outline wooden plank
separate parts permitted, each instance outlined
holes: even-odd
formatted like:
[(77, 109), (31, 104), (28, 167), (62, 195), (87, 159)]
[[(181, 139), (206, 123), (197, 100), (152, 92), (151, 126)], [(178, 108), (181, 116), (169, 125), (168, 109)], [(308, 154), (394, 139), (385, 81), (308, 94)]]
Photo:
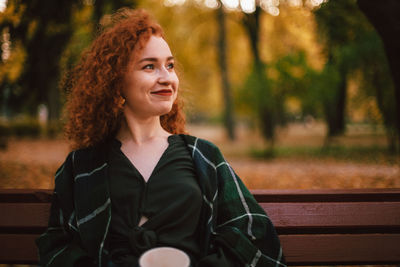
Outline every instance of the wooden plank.
[[(281, 235), (280, 237), (286, 259), (289, 265), (329, 265), (352, 264), (396, 264), (400, 263), (400, 234), (386, 235), (388, 234), (368, 234), (364, 235)], [(2, 234), (0, 237), (0, 243), (3, 244), (0, 253), (0, 263), (35, 263), (37, 260), (37, 251), (34, 241), (39, 235), (6, 235)]]
[(347, 203), (325, 202), (319, 203), (308, 202), (304, 203), (260, 203), (277, 228), (320, 227), (335, 227), (339, 228), (358, 227), (389, 227), (391, 230), (398, 229), (400, 233), (400, 202), (377, 202), (363, 203), (361, 202)]
[(396, 264), (400, 263), (400, 234), (365, 234), (363, 235), (281, 235), (280, 238), (285, 256), (287, 261), (290, 265), (339, 265), (362, 264)]
[[(305, 203), (260, 203), (267, 213), (277, 228), (310, 227), (335, 227), (339, 228), (360, 227), (390, 227), (392, 231), (396, 229), (400, 230), (400, 202), (368, 203), (363, 203), (359, 202), (353, 203), (337, 203), (333, 202), (319, 203)], [(50, 204), (46, 203), (0, 203), (0, 208), (5, 216), (0, 216), (0, 227), (46, 227), (49, 214)]]
[(371, 189), (318, 189), (316, 190), (312, 189), (308, 190), (298, 189), (277, 190), (271, 189), (260, 189), (250, 190), (258, 202), (353, 202), (360, 201), (364, 202), (385, 201), (400, 201), (400, 188), (384, 188), (382, 189), (375, 188)]
[(37, 251), (36, 247), (35, 240), (39, 235), (33, 235), (25, 234), (27, 235), (7, 234), (0, 234), (0, 242), (1, 246), (0, 253), (0, 263), (8, 263), (25, 264), (36, 263), (38, 260)]
[(51, 202), (52, 190), (44, 189), (0, 189), (0, 203), (30, 203)]
[[(258, 202), (299, 202), (332, 201), (336, 202), (357, 201), (400, 201), (400, 188), (374, 188), (370, 189), (301, 189), (285, 189), (281, 190), (269, 189), (256, 189), (250, 190)], [(0, 189), (0, 203), (7, 202), (49, 202), (52, 194), (52, 190), (46, 189)]]
[(0, 232), (2, 228), (30, 228), (47, 227), (50, 210), (50, 203), (0, 203), (0, 208), (2, 216), (0, 218)]

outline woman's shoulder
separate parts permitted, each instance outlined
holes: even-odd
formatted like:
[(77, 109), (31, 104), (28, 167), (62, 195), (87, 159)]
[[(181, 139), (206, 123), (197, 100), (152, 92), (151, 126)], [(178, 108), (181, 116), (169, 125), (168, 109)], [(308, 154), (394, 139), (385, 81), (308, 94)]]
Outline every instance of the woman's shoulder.
[(180, 134), (184, 139), (187, 145), (194, 148), (203, 147), (215, 149), (219, 150), (217, 146), (215, 144), (208, 140), (191, 135), (187, 134)]
[(100, 156), (106, 152), (108, 145), (109, 141), (105, 141), (91, 146), (79, 148), (72, 150), (69, 154), (74, 156), (75, 158), (78, 157), (85, 159), (91, 159), (100, 157)]
[(74, 171), (84, 171), (100, 164), (100, 165), (105, 163), (107, 157), (106, 153), (107, 145), (105, 142), (100, 144), (88, 147), (74, 149), (74, 150), (70, 151), (61, 167), (62, 169), (64, 165), (74, 169)]
[(182, 136), (193, 155), (198, 154), (202, 157), (200, 158), (206, 159), (214, 163), (218, 163), (225, 160), (224, 159), (222, 155), (222, 154), (219, 149), (215, 144), (208, 140), (204, 139), (194, 136), (192, 135), (183, 134), (179, 135)]

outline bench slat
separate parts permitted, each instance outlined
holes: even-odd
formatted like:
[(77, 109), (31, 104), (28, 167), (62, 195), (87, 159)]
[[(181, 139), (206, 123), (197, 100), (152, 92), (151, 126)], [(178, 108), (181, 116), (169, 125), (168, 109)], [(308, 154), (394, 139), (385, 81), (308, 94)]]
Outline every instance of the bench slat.
[(0, 250), (0, 263), (5, 263), (28, 264), (32, 264), (37, 263), (38, 259), (37, 251), (36, 247), (35, 240), (39, 235), (29, 234), (19, 235), (21, 234), (0, 234), (0, 244), (2, 244), (2, 248)]
[(47, 227), (50, 210), (50, 203), (0, 203), (0, 210), (2, 211), (2, 215), (0, 218), (0, 232), (2, 228), (42, 228)]
[(293, 265), (319, 265), (374, 264), (392, 264), (400, 262), (400, 234), (359, 234), (354, 235), (280, 235), (280, 238), (287, 262)]
[(371, 189), (305, 189), (286, 189), (282, 190), (266, 189), (253, 189), (251, 192), (259, 203), (266, 202), (270, 203), (275, 202), (372, 202), (393, 201), (397, 202), (400, 201), (400, 188), (375, 188)]
[[(400, 234), (362, 234), (358, 235), (280, 235), (280, 239), (289, 265), (316, 265), (355, 264), (383, 264), (398, 263), (400, 259)], [(34, 241), (39, 235), (0, 234), (0, 243), (5, 244), (0, 251), (0, 262), (7, 263), (11, 259), (19, 259), (11, 261), (14, 263), (33, 263), (37, 262), (37, 252)]]
[(31, 203), (50, 202), (52, 197), (53, 191), (54, 190), (44, 189), (0, 189), (0, 203)]
[[(270, 189), (254, 189), (250, 190), (258, 202), (330, 202), (354, 202), (359, 201), (363, 202), (380, 201), (400, 201), (400, 188), (373, 188), (371, 189), (289, 189), (284, 189), (280, 190)], [(53, 190), (45, 189), (0, 189), (0, 203), (9, 202), (48, 202), (50, 201)]]
[[(332, 202), (320, 203), (259, 203), (264, 208), (276, 227), (283, 230), (288, 228), (311, 227), (334, 227), (338, 228), (353, 227), (391, 227), (400, 231), (400, 202), (370, 203), (336, 203)], [(4, 215), (0, 217), (0, 227), (24, 228), (27, 227), (46, 227), (48, 222), (50, 203), (0, 203), (0, 208)], [(353, 216), (357, 213), (357, 217)]]
[(312, 227), (317, 227), (321, 228), (330, 227), (340, 228), (363, 227), (391, 227), (400, 231), (400, 202), (358, 202), (348, 203), (326, 202), (308, 202), (304, 203), (259, 203), (267, 213), (276, 227), (283, 230), (287, 228)]

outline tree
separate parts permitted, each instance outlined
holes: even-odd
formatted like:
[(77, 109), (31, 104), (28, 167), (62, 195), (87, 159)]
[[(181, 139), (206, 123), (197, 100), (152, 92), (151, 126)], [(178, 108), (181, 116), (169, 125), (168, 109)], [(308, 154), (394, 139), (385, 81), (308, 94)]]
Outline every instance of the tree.
[(330, 86), (330, 89), (335, 90), (328, 95), (332, 98), (323, 98), (325, 115), (328, 126), (328, 138), (342, 134), (345, 129), (345, 107), (348, 75), (352, 71), (352, 67), (349, 63), (344, 52), (344, 47), (357, 39), (358, 29), (363, 22), (358, 21), (359, 16), (355, 15), (358, 11), (357, 6), (354, 5), (351, 0), (338, 0), (336, 1), (329, 1), (325, 3), (318, 9), (314, 12), (321, 38), (324, 45), (324, 50), (326, 58), (326, 63), (324, 72), (328, 72), (337, 71), (338, 73), (336, 82), (334, 87)]
[(218, 37), (218, 47), (217, 45), (218, 53), (218, 64), (220, 69), (221, 75), (221, 85), (223, 93), (223, 97), (225, 106), (224, 111), (224, 122), (227, 133), (230, 140), (235, 140), (235, 134), (234, 127), (235, 129), (233, 110), (233, 105), (231, 89), (229, 81), (229, 71), (227, 65), (227, 58), (226, 31), (225, 14), (222, 3), (217, 10)]
[(60, 114), (60, 97), (58, 88), (59, 68), (59, 60), (73, 32), (71, 25), (71, 14), (74, 7), (78, 1), (70, 1), (66, 0), (45, 2), (37, 0), (24, 2), (17, 0), (11, 0), (7, 2), (7, 7), (0, 24), (0, 29), (9, 29), (12, 46), (12, 53), (22, 53), (26, 56), (22, 58), (15, 58), (22, 67), (18, 77), (12, 85), (12, 97), (10, 97), (10, 103), (16, 111), (22, 111), (22, 107), (26, 107), (29, 112), (35, 112), (36, 108), (39, 103), (45, 103), (49, 109), (49, 116), (50, 120), (58, 119)]
[[(35, 113), (38, 105), (43, 102), (49, 109), (49, 121), (56, 121), (60, 118), (61, 105), (61, 97), (58, 84), (62, 71), (68, 70), (75, 63), (84, 47), (89, 44), (90, 40), (96, 32), (97, 24), (104, 13), (110, 13), (124, 6), (134, 7), (136, 2), (132, 0), (120, 0), (116, 1), (102, 0), (82, 4), (80, 0), (41, 1), (37, 0), (28, 1), (14, 0), (9, 0), (5, 11), (0, 16), (0, 31), (9, 32), (11, 43), (11, 56), (7, 63), (2, 64), (0, 74), (2, 91), (11, 89), (11, 93), (7, 100), (7, 104), (13, 107), (14, 112), (24, 112)], [(89, 6), (89, 14), (94, 18), (95, 22), (89, 24), (93, 27), (88, 31), (93, 33), (89, 39), (81, 40), (73, 40), (83, 44), (75, 45), (70, 43), (72, 37), (79, 33), (86, 25), (75, 24), (76, 15)], [(10, 65), (19, 67), (12, 73), (8, 70)], [(69, 51), (77, 47), (79, 51)]]
[(250, 103), (252, 103), (261, 124), (261, 131), (264, 137), (269, 140), (271, 145), (269, 149), (271, 151), (273, 150), (275, 137), (275, 129), (278, 122), (278, 112), (279, 110), (278, 105), (282, 99), (278, 100), (274, 95), (271, 89), (271, 83), (267, 76), (267, 65), (262, 60), (260, 56), (259, 46), (260, 34), (260, 25), (261, 8), (257, 5), (255, 8), (254, 12), (249, 13), (243, 12), (242, 23), (246, 31), (250, 45), (253, 58), (253, 67), (249, 75), (245, 84), (244, 90), (252, 90), (252, 96), (250, 99)]
[(252, 54), (253, 54), (254, 64), (256, 67), (262, 65), (262, 61), (260, 55), (259, 47), (260, 33), (260, 21), (261, 9), (259, 6), (255, 6), (255, 11), (251, 13), (247, 13), (243, 12), (243, 15), (242, 22), (248, 35), (249, 40)]
[[(327, 60), (324, 71), (320, 74), (326, 79), (327, 83), (320, 83), (321, 88), (318, 89), (325, 95), (321, 99), (323, 103), (329, 130), (327, 138), (340, 134), (344, 131), (345, 121), (345, 108), (347, 85), (349, 79), (360, 70), (362, 79), (361, 84), (365, 93), (376, 97), (378, 106), (383, 116), (384, 123), (387, 130), (391, 151), (395, 146), (393, 139), (393, 130), (395, 126), (395, 120), (393, 117), (393, 111), (394, 103), (390, 101), (393, 91), (393, 87), (391, 82), (391, 78), (387, 71), (387, 63), (383, 55), (383, 48), (376, 33), (360, 11), (354, 0), (339, 0), (327, 2), (314, 12), (317, 20), (320, 34), (324, 45), (324, 49)], [(328, 87), (330, 91), (324, 90)]]
[(400, 10), (400, 2), (396, 0), (392, 0), (383, 2), (367, 0), (358, 0), (357, 3), (361, 10), (367, 17), (374, 26), (381, 37), (384, 45), (386, 54), (395, 86), (395, 102), (396, 108), (395, 112), (396, 114), (395, 118), (398, 138), (398, 142), (400, 143), (400, 53), (399, 49), (400, 45), (400, 39), (397, 37), (400, 36), (400, 16), (399, 18)]

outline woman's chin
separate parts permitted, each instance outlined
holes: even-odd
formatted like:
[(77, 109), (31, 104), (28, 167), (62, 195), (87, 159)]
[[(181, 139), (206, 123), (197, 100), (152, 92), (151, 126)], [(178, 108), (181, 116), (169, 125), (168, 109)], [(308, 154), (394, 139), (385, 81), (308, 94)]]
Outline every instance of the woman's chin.
[(160, 116), (168, 114), (172, 109), (172, 105), (166, 105), (164, 106), (159, 106), (156, 113), (157, 113), (158, 116)]

